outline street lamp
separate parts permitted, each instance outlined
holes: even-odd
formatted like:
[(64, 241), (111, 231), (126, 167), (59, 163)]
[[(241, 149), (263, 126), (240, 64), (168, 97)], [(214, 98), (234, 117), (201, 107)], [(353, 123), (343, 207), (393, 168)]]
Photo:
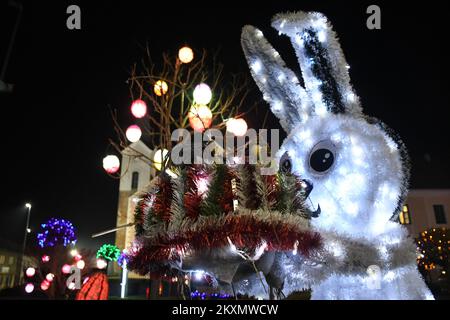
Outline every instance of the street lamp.
[(32, 206), (30, 203), (26, 203), (25, 206), (27, 209), (27, 216), (26, 225), (22, 249), (22, 254), (17, 264), (17, 270), (16, 274), (17, 274), (15, 281), (17, 286), (20, 282), (21, 274), (25, 252), (27, 237), (28, 233), (31, 231), (29, 227), (30, 217), (31, 210)]

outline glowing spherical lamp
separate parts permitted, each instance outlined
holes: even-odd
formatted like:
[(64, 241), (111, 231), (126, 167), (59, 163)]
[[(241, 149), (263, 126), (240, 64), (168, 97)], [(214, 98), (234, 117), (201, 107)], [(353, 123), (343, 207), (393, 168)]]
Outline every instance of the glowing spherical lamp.
[(105, 269), (107, 266), (107, 262), (103, 259), (97, 259), (97, 268), (100, 269)]
[(194, 92), (193, 94), (195, 103), (199, 105), (206, 105), (211, 101), (212, 97), (212, 93), (210, 88), (207, 84), (203, 83), (201, 83), (195, 87)]
[(126, 131), (126, 136), (129, 141), (133, 143), (139, 141), (141, 137), (142, 133), (142, 132), (139, 126), (135, 125), (130, 125)]
[(46, 280), (43, 280), (41, 283), (40, 288), (41, 286), (41, 290), (45, 291), (49, 289), (50, 285), (50, 282)]
[(50, 282), (52, 282), (54, 280), (55, 276), (53, 273), (48, 273), (46, 276), (46, 280)]
[(46, 255), (43, 255), (41, 259), (43, 263), (46, 263), (50, 261), (50, 256)]
[(178, 55), (179, 58), (182, 63), (189, 63), (193, 60), (194, 56), (193, 50), (190, 48), (186, 46), (180, 49)]
[(76, 268), (83, 269), (84, 269), (85, 265), (85, 264), (84, 260), (79, 260), (76, 265), (78, 267)]
[(34, 276), (36, 272), (35, 268), (31, 267), (30, 267), (26, 269), (26, 273), (27, 277), (32, 277)]
[(138, 118), (138, 119), (142, 118), (146, 115), (147, 111), (147, 107), (146, 103), (142, 100), (138, 99), (133, 102), (131, 106), (131, 111), (134, 117)]
[(167, 163), (169, 150), (165, 149), (161, 150), (162, 149), (158, 149), (155, 153), (153, 159), (153, 163), (156, 169), (158, 170), (162, 170), (162, 166), (164, 160), (166, 164)]
[(161, 80), (159, 80), (155, 83), (154, 88), (154, 92), (157, 96), (161, 96), (166, 94), (168, 90), (168, 85), (165, 81)]
[(115, 173), (119, 170), (120, 166), (120, 161), (118, 157), (114, 155), (107, 155), (103, 160), (103, 167), (106, 172), (110, 174), (114, 174)]
[(209, 107), (205, 105), (193, 105), (190, 109), (188, 116), (190, 125), (194, 130), (198, 132), (202, 132), (211, 126), (212, 122), (212, 113)]
[(72, 282), (68, 284), (68, 289), (71, 290), (75, 290), (76, 288), (76, 286), (74, 282)]
[(25, 287), (25, 292), (29, 294), (33, 292), (34, 290), (34, 285), (32, 283), (28, 283)]
[(61, 268), (63, 274), (69, 274), (71, 271), (71, 266), (67, 264), (65, 264), (64, 266), (63, 264), (62, 270)]
[(226, 123), (227, 131), (230, 132), (236, 136), (240, 137), (245, 135), (248, 129), (248, 126), (245, 120), (241, 118), (237, 119), (229, 119)]

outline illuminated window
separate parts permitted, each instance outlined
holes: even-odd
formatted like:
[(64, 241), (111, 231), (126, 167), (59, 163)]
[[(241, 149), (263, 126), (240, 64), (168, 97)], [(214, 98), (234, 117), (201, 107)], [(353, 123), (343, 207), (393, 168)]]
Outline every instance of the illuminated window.
[(407, 204), (405, 204), (402, 208), (402, 210), (399, 215), (399, 219), (401, 224), (405, 225), (407, 224), (411, 224), (411, 218), (409, 208)]
[(434, 212), (436, 221), (436, 224), (446, 224), (447, 222), (447, 221), (443, 205), (433, 205)]

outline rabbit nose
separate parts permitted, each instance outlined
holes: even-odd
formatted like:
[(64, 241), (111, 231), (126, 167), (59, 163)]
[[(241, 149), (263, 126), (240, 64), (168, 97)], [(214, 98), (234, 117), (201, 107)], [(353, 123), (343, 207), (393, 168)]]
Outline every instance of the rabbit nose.
[(306, 180), (301, 181), (304, 183), (305, 194), (305, 198), (307, 198), (310, 194), (313, 189), (313, 185), (310, 181)]

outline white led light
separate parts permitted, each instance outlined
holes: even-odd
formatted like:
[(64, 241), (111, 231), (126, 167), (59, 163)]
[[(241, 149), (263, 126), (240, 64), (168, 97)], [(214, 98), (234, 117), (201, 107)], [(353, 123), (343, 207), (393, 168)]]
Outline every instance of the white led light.
[(326, 106), (322, 103), (320, 103), (316, 105), (315, 110), (317, 115), (322, 117), (326, 115), (327, 114), (327, 110)]
[(354, 93), (348, 93), (347, 96), (347, 100), (350, 102), (354, 102), (356, 99), (356, 97)]
[(283, 107), (283, 103), (280, 101), (276, 101), (273, 106), (274, 109), (277, 110), (281, 110)]
[(304, 41), (302, 37), (298, 35), (295, 37), (295, 42), (301, 47), (305, 46), (304, 45)]
[(312, 100), (316, 103), (320, 103), (322, 100), (322, 96), (321, 92), (317, 91), (315, 91), (312, 95)]
[(261, 71), (262, 67), (261, 61), (257, 60), (253, 62), (251, 66), (252, 70), (256, 73), (259, 73)]
[(321, 42), (325, 42), (326, 40), (326, 35), (325, 31), (319, 31), (318, 34), (318, 40)]

